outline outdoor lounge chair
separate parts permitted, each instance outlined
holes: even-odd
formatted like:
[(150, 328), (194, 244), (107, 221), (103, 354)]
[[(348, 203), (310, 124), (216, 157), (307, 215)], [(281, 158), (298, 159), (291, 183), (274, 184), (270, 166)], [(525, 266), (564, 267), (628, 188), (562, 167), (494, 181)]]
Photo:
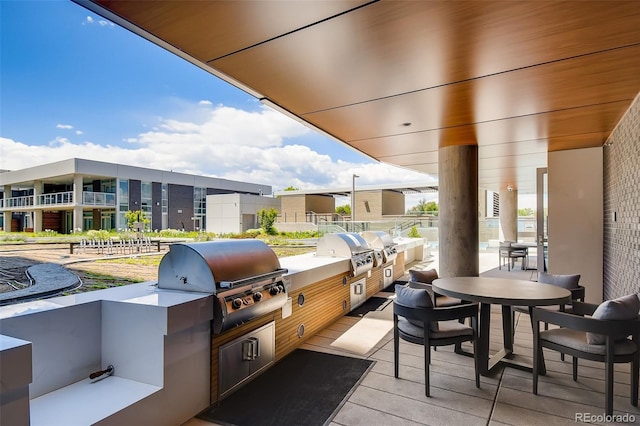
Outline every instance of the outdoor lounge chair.
[[(399, 378), (399, 339), (424, 346), (425, 396), (430, 397), (430, 377), (429, 367), (430, 363), (431, 347), (450, 345), (459, 345), (463, 342), (471, 341), (473, 345), (475, 377), (476, 387), (480, 388), (480, 383), (477, 356), (477, 346), (478, 308), (477, 304), (467, 304), (445, 307), (434, 307), (431, 297), (425, 289), (416, 289), (401, 285), (396, 285), (396, 298), (393, 303), (394, 339), (394, 377)], [(465, 318), (471, 318), (471, 327), (463, 323)]]
[[(638, 393), (640, 358), (640, 318), (637, 313), (640, 306), (637, 295), (631, 295), (618, 299), (604, 302), (600, 306), (581, 302), (574, 302), (571, 313), (534, 308), (532, 315), (534, 336), (533, 393), (538, 395), (538, 377), (544, 362), (543, 347), (573, 356), (573, 380), (577, 382), (578, 358), (606, 363), (605, 370), (605, 413), (612, 416), (613, 411), (614, 363), (632, 363), (631, 372), (630, 403), (634, 406), (638, 406)], [(561, 327), (545, 331), (540, 331), (540, 321), (560, 326)]]

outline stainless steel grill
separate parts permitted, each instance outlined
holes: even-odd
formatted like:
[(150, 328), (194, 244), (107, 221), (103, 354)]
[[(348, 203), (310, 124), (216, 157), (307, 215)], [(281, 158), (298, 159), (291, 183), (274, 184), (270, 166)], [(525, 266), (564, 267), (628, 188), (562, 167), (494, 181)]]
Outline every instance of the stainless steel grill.
[(227, 240), (221, 241), (194, 243), (178, 243), (170, 245), (170, 250), (163, 258), (159, 266), (158, 288), (211, 293), (215, 295), (214, 304), (213, 332), (218, 333), (262, 315), (269, 313), (281, 307), (286, 303), (288, 286), (283, 277), (288, 271), (282, 268), (276, 255), (266, 244), (258, 240)]
[(319, 239), (316, 252), (316, 256), (327, 256), (345, 258), (350, 259), (350, 271), (352, 276), (356, 276), (364, 273), (372, 269), (374, 264), (374, 252), (360, 235), (355, 233), (336, 233), (334, 234), (327, 234)]
[[(398, 254), (397, 249), (397, 244), (395, 244), (392, 237), (388, 233), (381, 231), (365, 231), (361, 233), (361, 235), (373, 250), (379, 252), (381, 255), (382, 264), (390, 262), (396, 259)], [(376, 266), (381, 266), (377, 264)]]

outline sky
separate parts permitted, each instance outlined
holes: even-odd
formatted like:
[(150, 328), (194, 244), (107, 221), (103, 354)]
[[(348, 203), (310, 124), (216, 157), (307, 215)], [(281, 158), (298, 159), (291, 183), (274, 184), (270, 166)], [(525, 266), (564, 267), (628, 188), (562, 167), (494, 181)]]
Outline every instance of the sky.
[[(275, 192), (291, 186), (305, 190), (323, 188), (351, 187), (353, 174), (358, 175), (357, 185), (420, 183), (438, 184), (435, 177), (379, 163), (345, 145), (321, 135), (259, 102), (256, 98), (155, 45), (72, 2), (59, 0), (25, 1), (0, 0), (0, 169), (15, 170), (75, 157), (270, 185)], [(407, 208), (421, 199), (434, 200), (435, 194), (421, 194), (407, 198)]]

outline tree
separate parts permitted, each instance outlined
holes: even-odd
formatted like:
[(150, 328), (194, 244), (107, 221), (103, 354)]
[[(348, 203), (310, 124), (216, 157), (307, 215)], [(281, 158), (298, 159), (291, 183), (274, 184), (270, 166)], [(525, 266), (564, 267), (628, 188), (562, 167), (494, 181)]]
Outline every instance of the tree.
[(351, 206), (347, 204), (347, 205), (335, 207), (335, 213), (346, 216), (350, 216), (351, 214)]
[(145, 224), (146, 225), (151, 221), (147, 218), (145, 218), (145, 212), (141, 210), (136, 210), (134, 211), (129, 211), (125, 212), (125, 217), (127, 221), (127, 228), (131, 230), (133, 229), (136, 222)]
[(286, 188), (285, 187), (284, 191), (296, 191), (300, 189), (301, 188), (298, 188), (294, 186), (290, 186)]
[(533, 216), (535, 215), (535, 211), (531, 208), (524, 208), (522, 209), (518, 209), (518, 216)]
[(273, 225), (279, 213), (276, 209), (270, 208), (267, 210), (263, 208), (257, 212), (258, 216), (258, 222), (266, 234), (271, 235), (276, 235), (276, 230)]
[(407, 210), (407, 214), (415, 214), (419, 215), (428, 214), (437, 214), (439, 210), (438, 204), (434, 201), (427, 202), (425, 199), (421, 199), (417, 205)]

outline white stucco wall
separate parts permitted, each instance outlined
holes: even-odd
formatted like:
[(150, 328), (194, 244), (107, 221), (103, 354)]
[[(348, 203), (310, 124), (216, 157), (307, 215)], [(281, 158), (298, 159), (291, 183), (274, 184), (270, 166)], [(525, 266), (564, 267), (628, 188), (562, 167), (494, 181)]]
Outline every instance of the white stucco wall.
[(280, 199), (246, 194), (222, 194), (218, 195), (207, 195), (206, 231), (218, 234), (223, 233), (241, 233), (247, 229), (258, 228), (256, 216), (259, 210), (273, 208), (280, 211)]
[(603, 148), (589, 148), (573, 150), (550, 152), (548, 158), (548, 186), (549, 200), (548, 209), (549, 261), (548, 268), (550, 273), (561, 274), (581, 274), (580, 284), (586, 287), (586, 302), (601, 303), (603, 294)]

